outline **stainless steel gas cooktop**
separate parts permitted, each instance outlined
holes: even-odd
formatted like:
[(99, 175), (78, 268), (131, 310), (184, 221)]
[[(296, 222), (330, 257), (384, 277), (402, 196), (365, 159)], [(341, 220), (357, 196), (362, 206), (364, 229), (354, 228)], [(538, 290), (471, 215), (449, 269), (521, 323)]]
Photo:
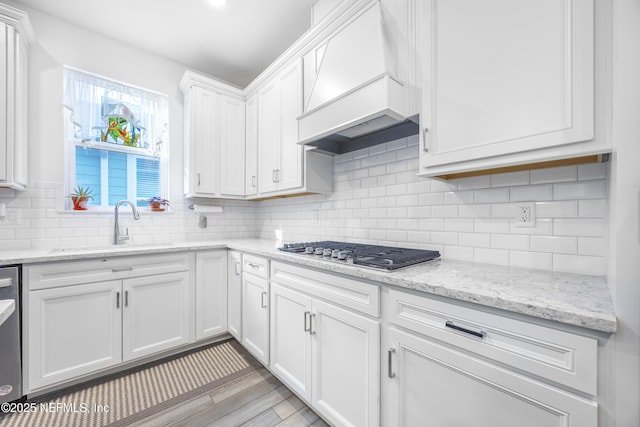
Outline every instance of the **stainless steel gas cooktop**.
[(441, 255), (438, 251), (371, 245), (330, 241), (318, 241), (320, 242), (289, 243), (278, 249), (285, 252), (333, 260), (339, 262), (389, 271), (435, 259)]

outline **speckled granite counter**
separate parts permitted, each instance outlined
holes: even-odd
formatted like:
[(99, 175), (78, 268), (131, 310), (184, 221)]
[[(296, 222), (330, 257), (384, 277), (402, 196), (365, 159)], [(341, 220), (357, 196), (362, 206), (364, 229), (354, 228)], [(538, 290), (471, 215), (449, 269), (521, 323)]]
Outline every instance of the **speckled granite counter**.
[(124, 256), (222, 248), (228, 248), (355, 277), (483, 305), (608, 333), (616, 331), (616, 320), (609, 290), (603, 277), (579, 275), (449, 260), (438, 260), (390, 272), (386, 272), (320, 259), (316, 257), (285, 253), (277, 250), (273, 241), (254, 239), (241, 240), (178, 243), (139, 246), (129, 245), (58, 250), (38, 250), (6, 252), (0, 251), (0, 265), (72, 260), (110, 256)]
[(13, 300), (0, 300), (0, 325), (2, 325), (9, 316), (14, 312), (15, 308), (15, 301)]

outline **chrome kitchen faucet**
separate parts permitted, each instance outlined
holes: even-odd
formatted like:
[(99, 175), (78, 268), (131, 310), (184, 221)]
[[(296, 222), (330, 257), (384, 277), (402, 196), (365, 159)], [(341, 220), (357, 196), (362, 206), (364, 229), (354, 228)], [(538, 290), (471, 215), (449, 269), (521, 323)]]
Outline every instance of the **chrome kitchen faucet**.
[(126, 230), (126, 235), (120, 235), (119, 228), (118, 212), (120, 205), (124, 204), (128, 204), (132, 208), (133, 216), (134, 220), (139, 220), (140, 216), (138, 211), (133, 203), (127, 200), (121, 200), (116, 203), (114, 211), (115, 216), (114, 231), (114, 237), (113, 244), (116, 245), (123, 241), (128, 240), (130, 238), (128, 234), (128, 227)]

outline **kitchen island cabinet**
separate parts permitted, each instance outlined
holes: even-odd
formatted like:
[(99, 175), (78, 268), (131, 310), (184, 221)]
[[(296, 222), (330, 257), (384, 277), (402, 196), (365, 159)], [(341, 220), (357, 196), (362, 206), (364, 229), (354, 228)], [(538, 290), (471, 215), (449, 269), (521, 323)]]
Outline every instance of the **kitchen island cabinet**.
[(604, 54), (605, 50), (595, 51), (606, 39), (607, 26), (598, 24), (601, 13), (594, 16), (593, 0), (572, 1), (476, 2), (472, 0), (431, 0), (417, 3), (420, 34), (418, 44), (423, 63), (423, 106), (421, 116), (422, 137), (419, 176), (455, 178), (470, 172), (487, 171), (500, 172), (499, 168), (536, 164), (528, 167), (550, 167), (556, 161), (582, 163), (599, 160), (599, 154), (609, 152), (610, 146), (605, 135), (594, 120), (594, 114), (604, 118), (602, 107), (607, 103), (595, 104), (595, 99), (603, 96), (604, 85), (594, 77), (607, 71), (594, 69), (594, 54)]
[(188, 254), (148, 257), (111, 258), (95, 260), (39, 264), (24, 266), (25, 287), (28, 291), (28, 304), (25, 311), (24, 338), (27, 343), (26, 352), (27, 391), (31, 393), (38, 390), (185, 344), (192, 340), (191, 303), (191, 281), (190, 270), (193, 264)]

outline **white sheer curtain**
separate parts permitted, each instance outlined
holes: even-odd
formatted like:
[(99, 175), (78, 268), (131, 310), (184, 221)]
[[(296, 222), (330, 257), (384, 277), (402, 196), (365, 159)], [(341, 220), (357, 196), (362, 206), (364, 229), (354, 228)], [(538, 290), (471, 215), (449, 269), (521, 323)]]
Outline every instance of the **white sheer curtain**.
[(168, 121), (168, 101), (166, 96), (65, 66), (64, 71), (64, 107), (69, 110), (73, 126), (70, 137), (89, 144), (100, 141), (100, 129), (104, 129), (105, 124), (103, 106), (107, 101), (117, 101), (129, 107), (135, 114), (136, 123), (144, 130), (142, 134), (142, 147), (147, 147), (145, 151), (156, 154), (160, 151), (166, 132)]

